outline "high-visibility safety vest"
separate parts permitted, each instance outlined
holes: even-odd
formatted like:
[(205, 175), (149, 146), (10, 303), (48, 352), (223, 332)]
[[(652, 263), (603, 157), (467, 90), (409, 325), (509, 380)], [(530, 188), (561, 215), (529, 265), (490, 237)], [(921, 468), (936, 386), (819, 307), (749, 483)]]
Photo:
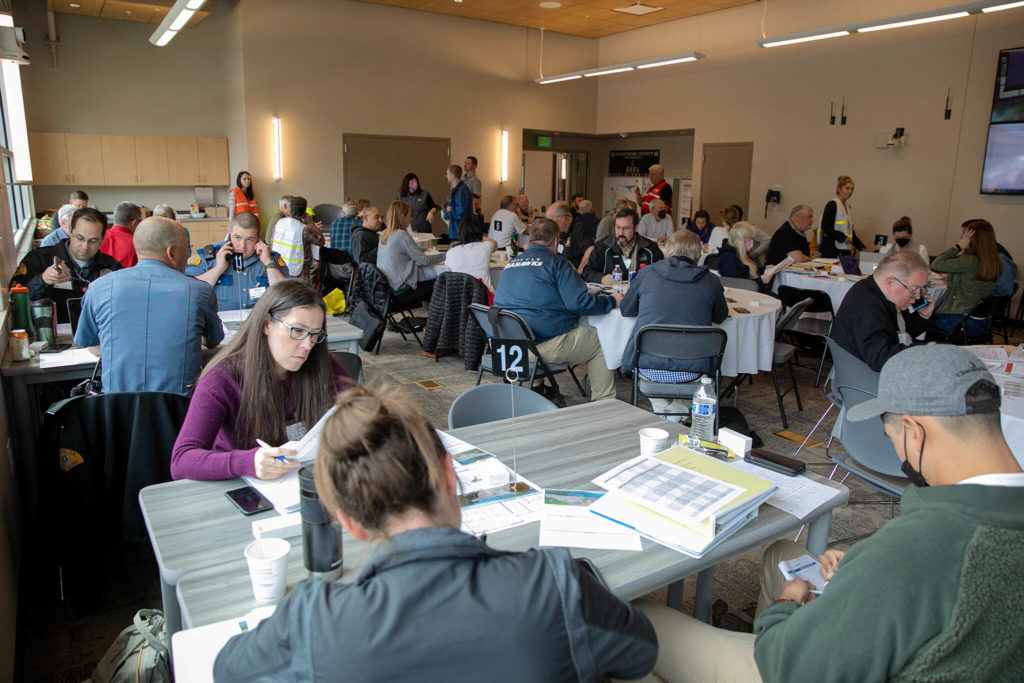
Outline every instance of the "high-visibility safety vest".
[(258, 217), (258, 209), (256, 201), (247, 199), (242, 189), (238, 187), (230, 188), (229, 195), (229, 216), (233, 216), (242, 213), (251, 213)]
[[(847, 238), (852, 237), (854, 232), (853, 220), (849, 210), (837, 196), (834, 200), (836, 207), (836, 214), (833, 226), (834, 230), (839, 231), (845, 234)], [(842, 252), (851, 251), (844, 241), (835, 241), (835, 247)], [(821, 231), (821, 222), (819, 218), (819, 224), (817, 233), (819, 245), (823, 241)]]
[[(642, 198), (641, 209), (641, 214), (644, 215), (650, 213), (650, 203), (655, 200), (661, 198), (660, 195), (662, 188), (668, 186), (668, 183), (664, 180), (663, 180), (649, 188)], [(671, 206), (667, 206), (669, 214), (671, 214)]]

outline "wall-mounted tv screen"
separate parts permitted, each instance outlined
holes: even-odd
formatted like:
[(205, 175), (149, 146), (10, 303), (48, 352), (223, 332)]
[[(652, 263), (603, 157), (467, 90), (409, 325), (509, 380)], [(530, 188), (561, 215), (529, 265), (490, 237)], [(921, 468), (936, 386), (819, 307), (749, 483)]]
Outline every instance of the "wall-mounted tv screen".
[(981, 188), (982, 194), (1024, 194), (1024, 47), (1000, 51)]

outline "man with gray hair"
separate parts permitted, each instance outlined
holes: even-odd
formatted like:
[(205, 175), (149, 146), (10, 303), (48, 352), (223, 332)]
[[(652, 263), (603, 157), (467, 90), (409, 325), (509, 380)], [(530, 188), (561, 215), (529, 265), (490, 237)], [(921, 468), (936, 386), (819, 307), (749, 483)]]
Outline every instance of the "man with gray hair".
[(40, 247), (46, 247), (53, 246), (63, 240), (68, 239), (70, 222), (71, 217), (76, 210), (76, 206), (70, 203), (62, 206), (53, 219), (57, 221), (57, 225), (53, 227), (51, 231), (40, 243)]
[(649, 167), (648, 175), (651, 185), (642, 195), (639, 185), (634, 186), (634, 192), (641, 209), (641, 215), (645, 216), (653, 211), (651, 204), (655, 199), (660, 199), (664, 204), (668, 214), (671, 215), (673, 195), (672, 187), (664, 178), (664, 167), (660, 164), (655, 164)]
[(115, 278), (100, 278), (90, 286), (83, 299), (82, 312), (75, 338), (76, 345), (87, 347), (102, 358), (104, 392), (143, 391), (162, 391), (187, 395), (200, 370), (201, 343), (212, 349), (223, 339), (223, 328), (217, 314), (216, 298), (212, 287), (203, 281), (183, 275), (189, 253), (184, 227), (180, 223), (161, 217), (151, 217), (140, 223), (133, 235), (134, 250), (140, 259), (135, 267), (114, 272)]
[(831, 338), (841, 347), (861, 360), (876, 372), (893, 356), (913, 344), (913, 339), (933, 327), (930, 317), (935, 304), (926, 290), (930, 266), (915, 252), (903, 251), (890, 254), (880, 262), (871, 276), (856, 283), (846, 295), (836, 314), (831, 330)]
[(766, 254), (766, 262), (772, 265), (779, 264), (788, 257), (793, 259), (794, 263), (802, 263), (811, 260), (810, 248), (805, 233), (813, 227), (813, 208), (805, 204), (798, 204), (792, 208), (789, 219), (772, 235)]
[(573, 268), (581, 271), (586, 259), (589, 258), (594, 242), (586, 228), (576, 222), (573, 218), (569, 204), (563, 201), (553, 202), (546, 212), (546, 218), (559, 227), (557, 253), (568, 259)]
[(354, 201), (346, 201), (342, 206), (342, 214), (332, 222), (329, 229), (330, 248), (351, 251), (352, 230), (363, 223), (357, 216), (359, 209), (358, 203)]
[(498, 249), (506, 249), (510, 244), (513, 234), (517, 235), (517, 242), (520, 248), (524, 247), (523, 235), (527, 232), (527, 228), (514, 212), (516, 205), (516, 198), (511, 195), (504, 195), (500, 201), (500, 209), (492, 215), (487, 236), (496, 243)]
[[(161, 217), (169, 219), (173, 221), (177, 221), (177, 213), (170, 204), (162, 203), (153, 208), (152, 215), (156, 217)], [(191, 254), (191, 242), (189, 230), (183, 226), (188, 243), (189, 251)]]
[(142, 216), (140, 207), (130, 202), (122, 202), (116, 205), (113, 215), (113, 225), (106, 233), (100, 251), (114, 258), (125, 268), (129, 268), (135, 265), (138, 261), (132, 238), (134, 232), (141, 220)]

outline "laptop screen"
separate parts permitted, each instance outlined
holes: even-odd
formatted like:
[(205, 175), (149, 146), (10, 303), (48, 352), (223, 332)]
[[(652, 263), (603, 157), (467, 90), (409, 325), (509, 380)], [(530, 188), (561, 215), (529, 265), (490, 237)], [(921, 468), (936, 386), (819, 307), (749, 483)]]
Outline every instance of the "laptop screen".
[(68, 315), (72, 330), (72, 338), (77, 332), (78, 325), (82, 310), (82, 298), (75, 298), (73, 299), (68, 299), (66, 303), (68, 312)]

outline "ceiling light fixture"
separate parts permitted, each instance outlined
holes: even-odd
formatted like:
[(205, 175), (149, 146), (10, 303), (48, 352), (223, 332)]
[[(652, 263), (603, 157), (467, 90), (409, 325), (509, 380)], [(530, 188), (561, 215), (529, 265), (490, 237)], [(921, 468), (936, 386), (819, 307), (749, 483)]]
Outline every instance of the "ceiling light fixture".
[(194, 16), (196, 12), (205, 4), (206, 0), (176, 0), (148, 41), (159, 47), (167, 45), (177, 34)]
[(642, 16), (664, 10), (664, 7), (647, 5), (640, 2), (635, 2), (634, 4), (612, 9), (613, 11), (636, 16)]
[(1024, 1), (1007, 3), (996, 0), (983, 0), (974, 2), (927, 11), (863, 22), (760, 39), (755, 42), (762, 47), (776, 47), (851, 35), (855, 33), (866, 33), (897, 28), (901, 28), (965, 17), (982, 13), (987, 13), (1020, 7), (1024, 7)]
[(541, 8), (550, 9), (556, 9), (561, 7), (561, 3), (553, 1), (547, 0), (549, 1), (540, 2), (539, 5)]
[(69, 3), (69, 7), (74, 9), (78, 9), (81, 8), (81, 4), (77, 3)]
[(686, 53), (659, 57), (619, 64), (560, 74), (548, 77), (535, 79), (536, 83), (544, 85), (582, 78), (588, 78), (632, 71), (636, 69), (645, 69), (696, 61), (705, 58), (704, 54), (697, 52)]

